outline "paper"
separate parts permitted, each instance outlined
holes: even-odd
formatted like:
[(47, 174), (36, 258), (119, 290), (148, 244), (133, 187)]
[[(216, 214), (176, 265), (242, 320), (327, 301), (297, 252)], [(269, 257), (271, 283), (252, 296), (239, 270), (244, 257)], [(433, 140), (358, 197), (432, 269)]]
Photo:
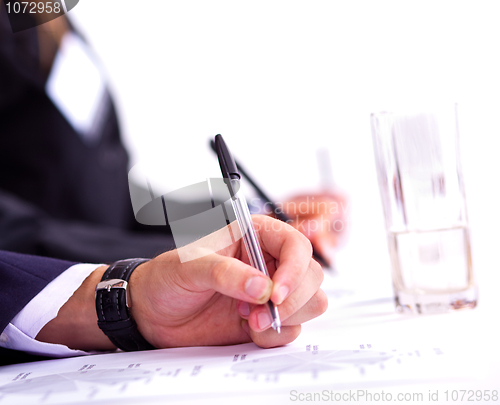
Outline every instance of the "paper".
[(369, 343), (333, 344), (313, 340), (307, 344), (302, 340), (285, 347), (267, 350), (261, 349), (252, 344), (223, 347), (208, 347), (160, 350), (147, 352), (119, 353), (24, 364), (5, 367), (0, 371), (0, 404), (38, 403), (48, 404), (92, 402), (135, 398), (138, 403), (157, 398), (201, 397), (223, 393), (242, 397), (257, 392), (261, 395), (282, 392), (285, 396), (293, 391), (322, 389), (339, 390), (349, 386), (383, 386), (389, 382), (410, 380), (415, 381), (422, 380), (422, 370), (426, 370), (424, 379), (450, 377), (457, 377), (453, 364), (453, 358), (440, 348), (410, 349), (383, 348)]
[(218, 347), (197, 347), (126, 353), (116, 353), (14, 365), (0, 368), (0, 404), (102, 404), (111, 402), (123, 404), (204, 403), (230, 403), (275, 404), (312, 400), (308, 395), (324, 395), (322, 401), (330, 399), (331, 395), (350, 395), (350, 403), (357, 394), (356, 402), (375, 403), (362, 395), (401, 394), (423, 395), (421, 402), (446, 403), (444, 396), (458, 390), (500, 390), (498, 378), (500, 367), (495, 324), (485, 321), (489, 316), (488, 308), (429, 317), (405, 316), (396, 313), (391, 298), (363, 299), (341, 283), (327, 279), (325, 286), (332, 304), (326, 314), (304, 325), (303, 332), (295, 342), (284, 347), (263, 350), (252, 344)]

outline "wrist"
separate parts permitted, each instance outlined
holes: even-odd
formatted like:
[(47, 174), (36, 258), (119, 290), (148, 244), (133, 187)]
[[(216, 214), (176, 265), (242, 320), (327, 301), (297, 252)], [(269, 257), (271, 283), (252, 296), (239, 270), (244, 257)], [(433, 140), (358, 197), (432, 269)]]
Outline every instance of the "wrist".
[(46, 324), (37, 335), (35, 339), (42, 342), (65, 345), (71, 349), (86, 350), (112, 350), (116, 348), (103, 332), (97, 327), (97, 315), (95, 309), (95, 287), (106, 270), (108, 266), (101, 266), (92, 272), (64, 305), (60, 309), (56, 317)]
[(95, 289), (95, 306), (98, 319), (97, 323), (99, 327), (108, 337), (111, 342), (119, 348), (125, 351), (150, 350), (155, 348), (145, 339), (139, 331), (136, 323), (131, 314), (130, 308), (132, 304), (132, 292), (130, 292), (129, 284), (130, 278), (136, 269), (149, 261), (149, 259), (142, 259), (137, 258), (133, 259), (120, 260), (111, 264), (105, 272), (100, 282)]
[(130, 301), (129, 308), (131, 315), (136, 322), (140, 334), (151, 344), (155, 347), (160, 348), (177, 346), (176, 342), (171, 342), (171, 337), (169, 334), (169, 329), (166, 325), (166, 319), (170, 316), (175, 316), (175, 311), (169, 311), (167, 315), (164, 310), (172, 298), (171, 290), (168, 287), (172, 282), (170, 270), (174, 268), (179, 263), (178, 253), (174, 250), (165, 253), (139, 266), (130, 276), (128, 289)]
[(127, 297), (129, 305), (129, 309), (131, 316), (135, 321), (139, 332), (149, 343), (156, 347), (160, 347), (155, 340), (154, 314), (151, 312), (151, 308), (154, 308), (154, 303), (150, 302), (152, 290), (154, 290), (158, 282), (152, 279), (155, 273), (153, 270), (156, 265), (156, 261), (154, 259), (141, 265), (134, 270), (129, 279), (127, 293)]

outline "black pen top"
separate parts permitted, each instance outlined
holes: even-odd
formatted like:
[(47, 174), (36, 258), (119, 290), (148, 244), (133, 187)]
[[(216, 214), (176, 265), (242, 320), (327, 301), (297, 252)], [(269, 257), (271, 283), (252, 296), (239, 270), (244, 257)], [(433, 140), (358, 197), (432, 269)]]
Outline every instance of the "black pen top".
[(225, 142), (220, 134), (215, 136), (215, 148), (224, 180), (227, 183), (226, 179), (236, 179), (240, 181), (241, 177), (233, 157), (229, 151)]
[[(289, 222), (288, 216), (280, 210), (256, 183), (249, 174), (240, 164), (236, 165), (235, 161), (228, 149), (221, 135), (219, 133), (215, 138), (215, 142), (211, 139), (210, 145), (218, 157), (224, 181), (228, 186), (231, 196), (234, 197), (235, 193), (229, 181), (225, 179), (241, 179), (240, 171), (254, 188), (260, 198), (271, 206), (273, 211), (277, 218), (284, 222)], [(313, 246), (313, 257), (324, 267), (329, 267), (333, 269), (333, 267)], [(230, 162), (228, 166), (227, 162)]]

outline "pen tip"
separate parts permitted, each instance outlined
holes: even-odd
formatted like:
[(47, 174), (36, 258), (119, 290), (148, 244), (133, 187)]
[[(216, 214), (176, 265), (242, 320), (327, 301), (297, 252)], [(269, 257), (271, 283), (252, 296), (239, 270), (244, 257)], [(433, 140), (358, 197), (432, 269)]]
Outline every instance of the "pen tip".
[(278, 325), (277, 329), (276, 329), (278, 334), (282, 333), (281, 332), (281, 329)]

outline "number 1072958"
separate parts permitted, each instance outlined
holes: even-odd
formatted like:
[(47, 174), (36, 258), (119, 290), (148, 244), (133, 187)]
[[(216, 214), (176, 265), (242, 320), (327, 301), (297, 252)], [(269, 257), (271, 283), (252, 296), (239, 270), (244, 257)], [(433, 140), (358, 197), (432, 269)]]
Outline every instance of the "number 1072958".
[(65, 12), (60, 2), (55, 2), (49, 1), (45, 2), (41, 1), (33, 2), (29, 2), (12, 1), (4, 3), (9, 14), (13, 13), (18, 14), (28, 14), (55, 13), (57, 14)]

